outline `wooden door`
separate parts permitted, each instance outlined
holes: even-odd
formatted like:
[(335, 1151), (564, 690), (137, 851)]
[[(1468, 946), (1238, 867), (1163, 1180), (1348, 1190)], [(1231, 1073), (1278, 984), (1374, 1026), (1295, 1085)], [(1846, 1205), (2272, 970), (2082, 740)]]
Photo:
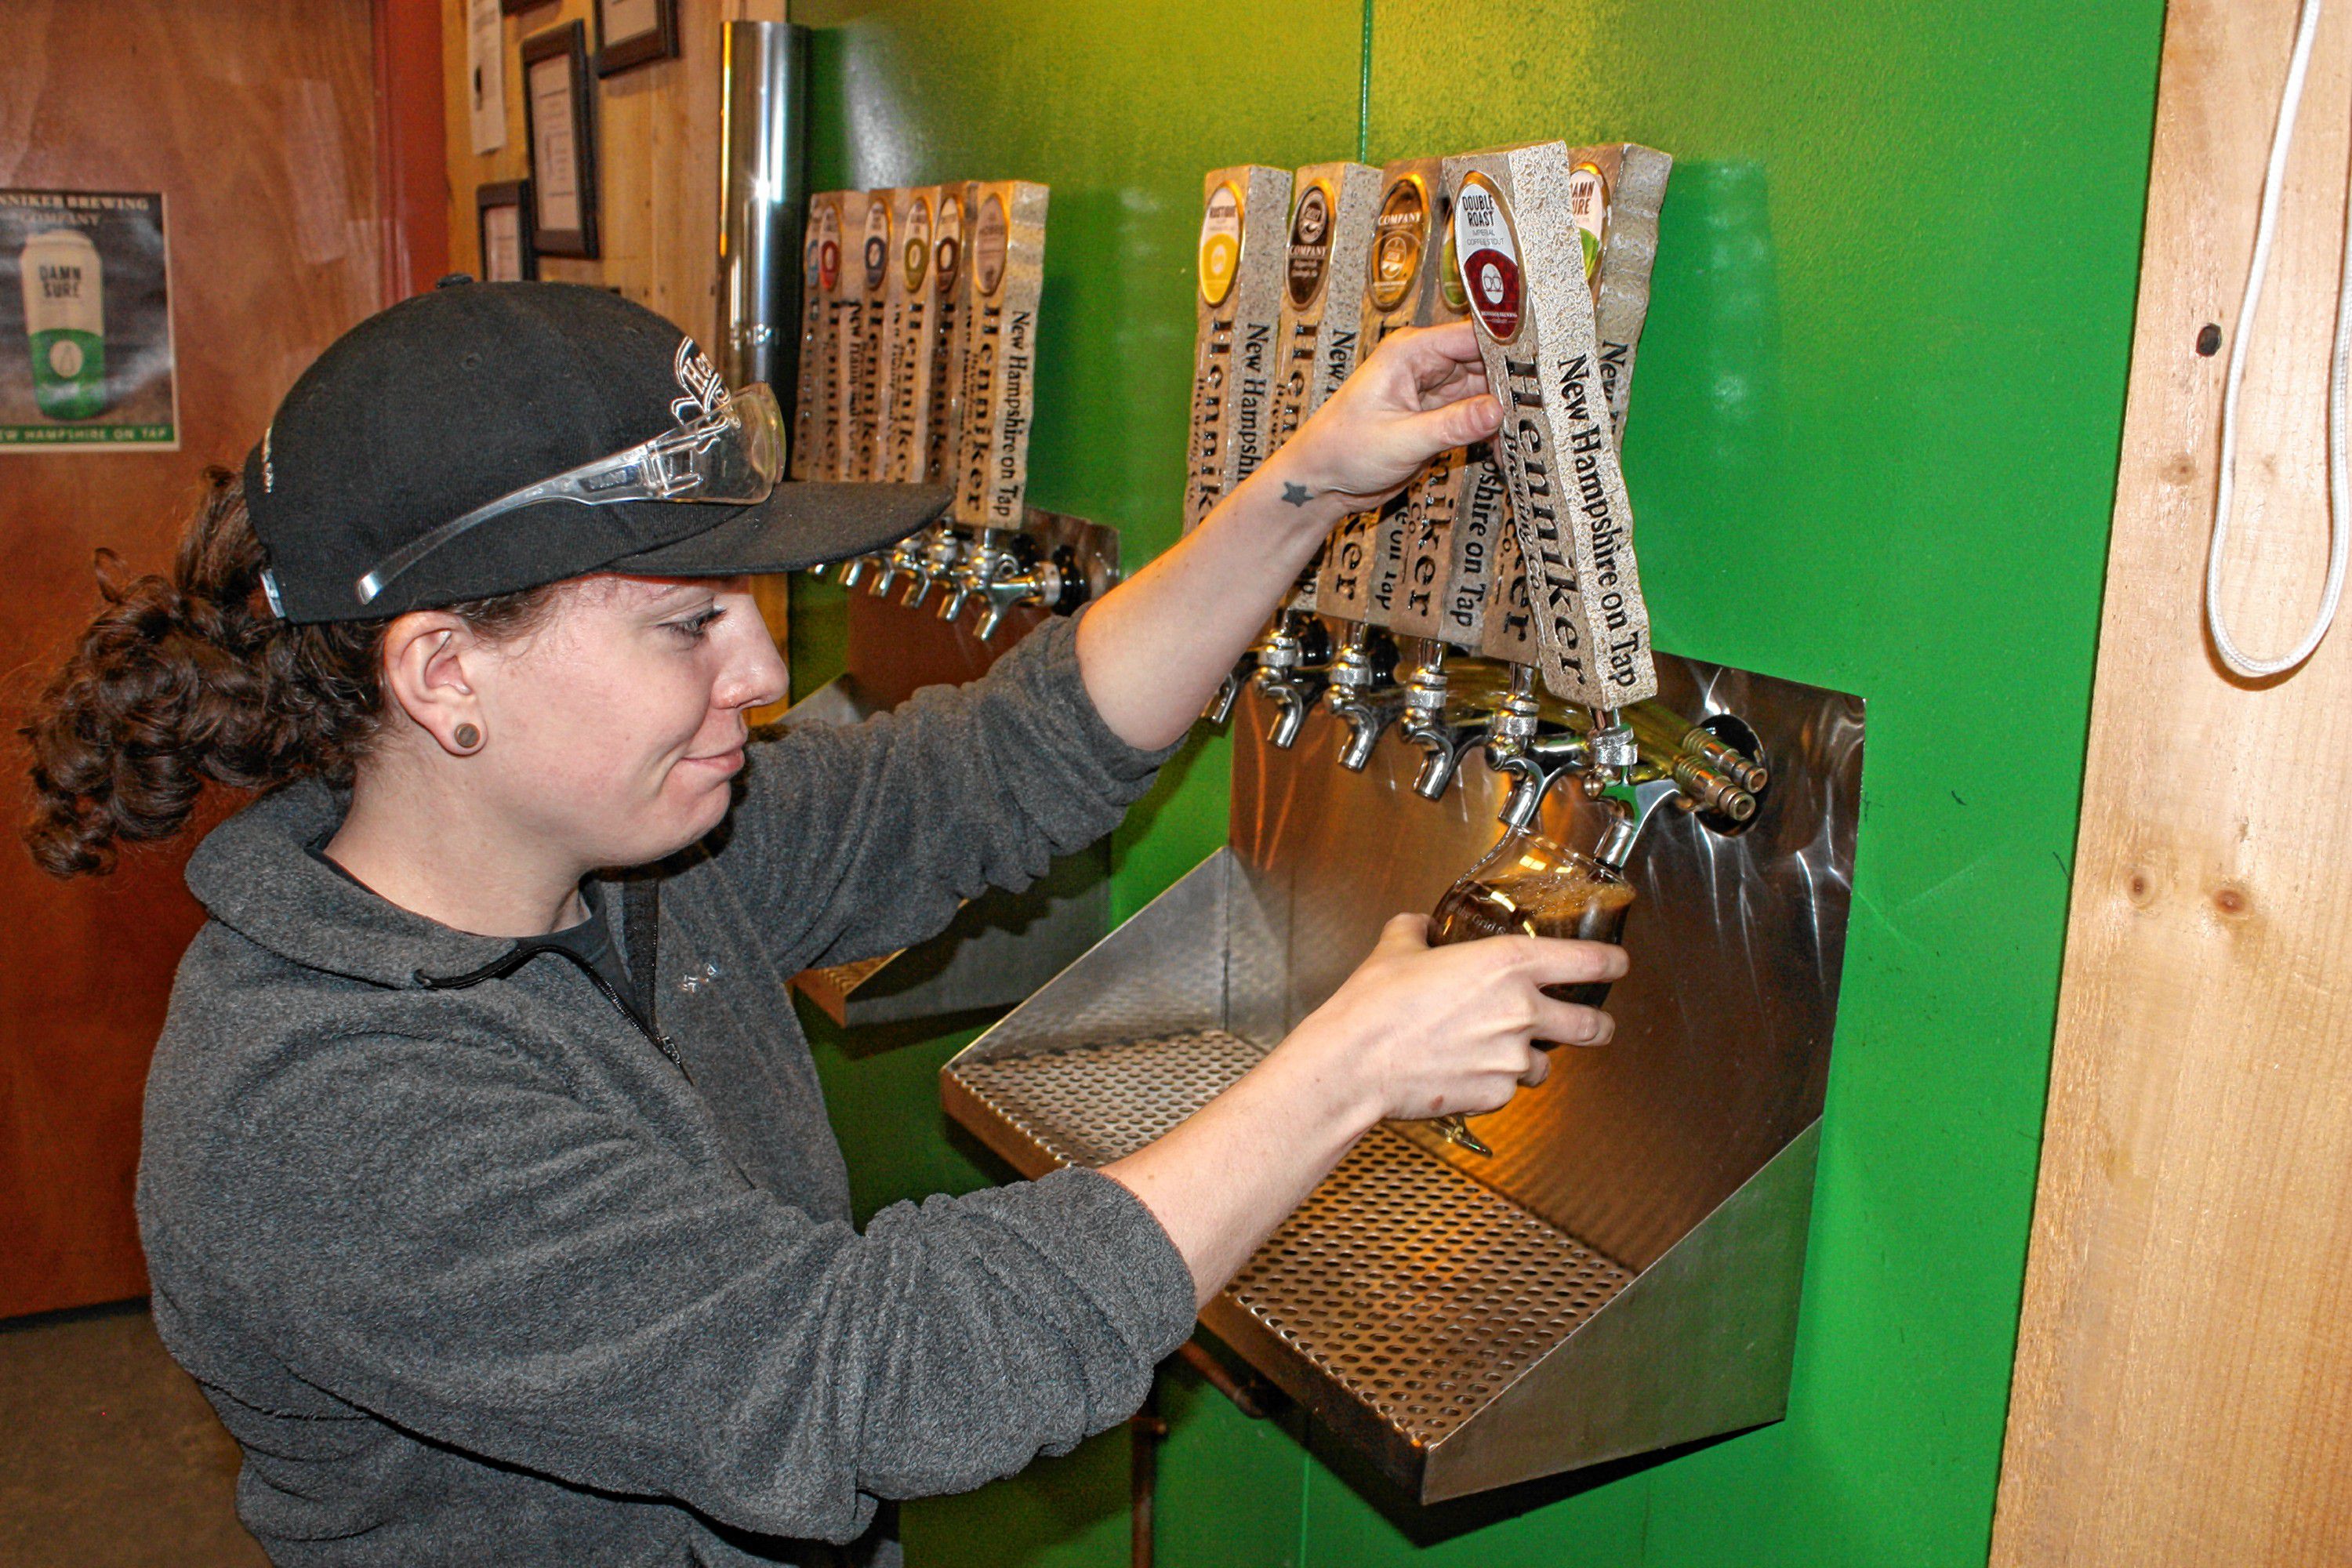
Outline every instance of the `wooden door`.
[[(5, 526), (6, 570), (0, 574), (0, 710), (12, 826), (24, 806), (20, 717), (93, 608), (92, 551), (109, 545), (135, 571), (163, 570), (205, 464), (238, 465), (283, 392), (321, 347), (379, 304), (386, 257), (375, 128), (378, 18), (368, 0), (11, 0), (0, 13), (0, 186), (163, 192), (179, 374), (180, 451), (0, 454), (0, 526)], [(11, 831), (0, 854), (0, 1317), (136, 1295), (146, 1288), (131, 1205), (143, 1078), (179, 954), (202, 918), (179, 879), (189, 841), (127, 856), (114, 876), (62, 886), (36, 870)]]

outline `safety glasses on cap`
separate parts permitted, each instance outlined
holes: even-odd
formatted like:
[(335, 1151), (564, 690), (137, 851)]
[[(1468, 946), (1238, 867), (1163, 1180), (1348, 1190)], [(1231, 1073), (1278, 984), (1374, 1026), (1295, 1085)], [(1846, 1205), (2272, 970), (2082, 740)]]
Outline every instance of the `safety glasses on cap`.
[(394, 580), (436, 552), (485, 522), (520, 509), (554, 500), (595, 506), (635, 500), (753, 503), (768, 499), (783, 469), (785, 447), (783, 417), (771, 388), (754, 383), (727, 395), (716, 409), (655, 438), (510, 492), (446, 522), (383, 559), (354, 584), (359, 604), (369, 605)]

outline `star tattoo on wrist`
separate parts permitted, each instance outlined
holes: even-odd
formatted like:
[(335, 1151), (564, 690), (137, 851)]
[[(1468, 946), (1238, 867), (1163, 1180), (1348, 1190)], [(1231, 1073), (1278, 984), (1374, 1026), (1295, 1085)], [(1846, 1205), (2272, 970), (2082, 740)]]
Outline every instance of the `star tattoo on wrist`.
[(1313, 492), (1305, 487), (1294, 482), (1285, 481), (1282, 500), (1285, 503), (1296, 507), (1304, 507), (1313, 497)]

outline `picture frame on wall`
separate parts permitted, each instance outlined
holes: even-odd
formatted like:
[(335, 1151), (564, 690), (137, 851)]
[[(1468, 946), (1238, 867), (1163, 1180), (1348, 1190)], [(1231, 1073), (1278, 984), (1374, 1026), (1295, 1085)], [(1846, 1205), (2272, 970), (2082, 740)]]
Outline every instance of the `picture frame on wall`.
[(534, 235), (531, 184), (528, 179), (484, 184), (477, 191), (478, 251), (481, 280), (492, 282), (534, 280), (539, 277)]
[(520, 47), (535, 254), (595, 258), (599, 256), (593, 95), (584, 23), (576, 19), (522, 39)]
[(659, 59), (677, 57), (680, 53), (677, 0), (593, 0), (597, 29), (595, 69), (600, 79)]
[(504, 15), (517, 15), (546, 7), (554, 4), (556, 0), (501, 0), (501, 10)]

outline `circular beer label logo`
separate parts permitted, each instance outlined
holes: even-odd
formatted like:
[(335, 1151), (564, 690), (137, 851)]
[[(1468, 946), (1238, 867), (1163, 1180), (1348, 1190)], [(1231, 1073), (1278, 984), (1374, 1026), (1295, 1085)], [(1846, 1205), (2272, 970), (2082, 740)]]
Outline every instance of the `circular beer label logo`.
[(1454, 220), (1461, 286), (1473, 313), (1490, 338), (1507, 343), (1517, 337), (1522, 320), (1522, 276), (1513, 224), (1500, 192), (1484, 176), (1474, 172), (1465, 178), (1455, 203)]
[(877, 197), (868, 203), (864, 247), (865, 286), (870, 290), (878, 289), (883, 286), (888, 264), (890, 219), (887, 199)]
[(1322, 290), (1328, 264), (1331, 219), (1331, 191), (1327, 182), (1310, 182), (1298, 199), (1292, 224), (1287, 254), (1287, 292), (1294, 308), (1303, 310), (1312, 305)]
[(1397, 309), (1411, 295), (1428, 238), (1429, 215), (1425, 191), (1419, 175), (1400, 176), (1386, 191), (1377, 222), (1370, 264), (1369, 296), (1376, 310), (1386, 312)]
[(1241, 194), (1235, 186), (1227, 183), (1217, 187), (1207, 198), (1198, 247), (1198, 266), (1201, 293), (1211, 307), (1221, 305), (1231, 292), (1240, 258), (1244, 210)]
[(962, 213), (960, 199), (952, 195), (941, 198), (939, 215), (939, 228), (933, 267), (938, 292), (942, 299), (952, 296), (956, 285), (961, 258), (961, 242)]
[(840, 214), (836, 204), (826, 202), (819, 209), (816, 247), (816, 269), (820, 288), (826, 292), (833, 292), (838, 286), (841, 258), (840, 237)]
[(1605, 176), (1596, 163), (1585, 163), (1575, 165), (1569, 181), (1570, 211), (1581, 237), (1586, 279), (1589, 283), (1597, 272), (1609, 215), (1610, 195)]
[(1458, 318), (1467, 313), (1468, 302), (1461, 280), (1451, 202), (1441, 197), (1441, 226), (1444, 234), (1437, 281), (1444, 310), (1453, 317)]
[(984, 203), (976, 221), (973, 241), (973, 262), (976, 286), (981, 295), (993, 295), (1003, 279), (1009, 246), (1009, 222), (1002, 196), (992, 194)]
[(930, 259), (930, 203), (928, 197), (918, 196), (909, 205), (907, 220), (907, 230), (902, 248), (904, 288), (911, 295), (919, 290)]
[(51, 343), (47, 355), (49, 369), (59, 377), (69, 379), (79, 375), (83, 368), (84, 353), (79, 344), (69, 338), (59, 338)]

